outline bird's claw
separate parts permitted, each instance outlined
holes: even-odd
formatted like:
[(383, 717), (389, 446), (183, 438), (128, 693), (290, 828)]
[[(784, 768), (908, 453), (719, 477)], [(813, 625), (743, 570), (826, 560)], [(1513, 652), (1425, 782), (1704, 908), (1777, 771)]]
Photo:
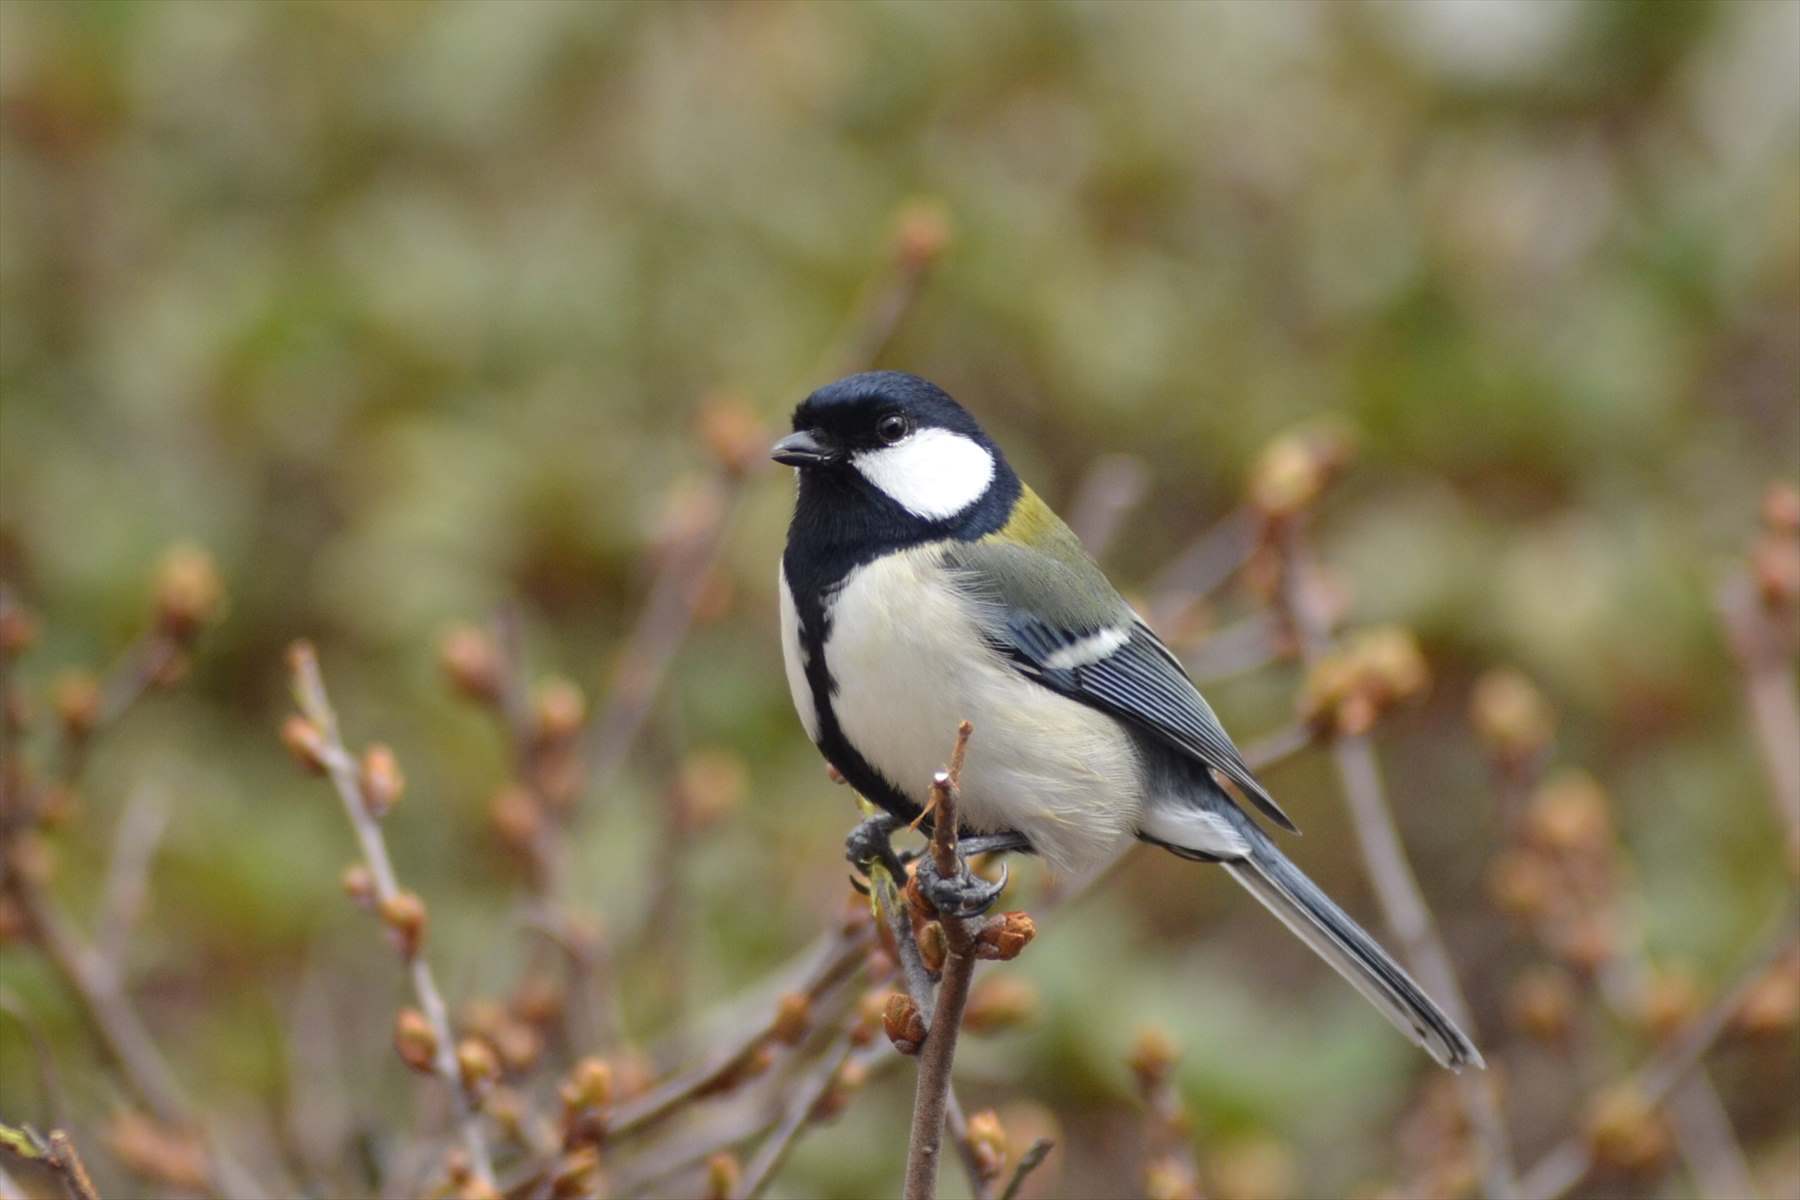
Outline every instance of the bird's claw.
[(879, 863), (886, 868), (895, 879), (903, 882), (907, 876), (906, 859), (891, 845), (891, 836), (901, 825), (897, 817), (885, 813), (863, 819), (846, 838), (846, 857), (856, 870), (866, 875), (872, 864)]
[(940, 915), (954, 919), (968, 919), (984, 915), (998, 900), (1008, 885), (1009, 871), (1003, 862), (999, 880), (991, 882), (969, 870), (965, 862), (960, 862), (956, 876), (947, 877), (940, 873), (933, 858), (927, 855), (920, 861), (916, 875), (920, 890)]

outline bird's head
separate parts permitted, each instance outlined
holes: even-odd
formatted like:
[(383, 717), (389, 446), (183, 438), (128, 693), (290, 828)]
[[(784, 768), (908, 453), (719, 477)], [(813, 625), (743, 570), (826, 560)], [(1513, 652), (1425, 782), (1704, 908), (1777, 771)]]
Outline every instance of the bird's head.
[(806, 484), (802, 490), (826, 493), (834, 506), (868, 505), (886, 511), (896, 520), (936, 526), (960, 521), (992, 501), (1010, 502), (1017, 486), (1000, 452), (977, 423), (953, 398), (930, 382), (908, 373), (867, 372), (843, 378), (812, 393), (794, 410), (793, 433), (777, 442), (770, 453), (776, 461), (796, 467)]

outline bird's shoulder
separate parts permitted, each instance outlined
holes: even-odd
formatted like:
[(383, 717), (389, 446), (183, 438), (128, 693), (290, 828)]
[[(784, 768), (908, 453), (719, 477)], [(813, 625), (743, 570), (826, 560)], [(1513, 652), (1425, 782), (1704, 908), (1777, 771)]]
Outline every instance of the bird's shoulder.
[(1071, 529), (1029, 487), (1023, 487), (1007, 521), (1002, 527), (977, 539), (944, 545), (943, 560), (976, 593), (998, 605), (1008, 618), (1026, 615), (1043, 624), (1073, 631), (1089, 631), (1130, 624), (1132, 612)]

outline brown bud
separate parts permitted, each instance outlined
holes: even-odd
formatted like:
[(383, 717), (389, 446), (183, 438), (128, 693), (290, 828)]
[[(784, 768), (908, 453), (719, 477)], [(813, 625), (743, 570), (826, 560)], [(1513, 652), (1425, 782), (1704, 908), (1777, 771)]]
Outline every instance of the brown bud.
[(405, 958), (415, 957), (422, 945), (428, 920), (427, 908), (417, 893), (402, 890), (379, 902), (377, 911), (380, 918), (390, 931), (396, 948)]
[(359, 907), (370, 910), (374, 907), (376, 890), (373, 876), (368, 867), (361, 863), (351, 863), (344, 868), (340, 876), (340, 884), (347, 897)]
[(1611, 913), (1602, 909), (1591, 909), (1566, 922), (1552, 937), (1554, 948), (1564, 962), (1586, 975), (1593, 975), (1614, 958), (1618, 947), (1618, 936)]
[(742, 758), (736, 754), (719, 750), (701, 750), (689, 755), (682, 763), (673, 790), (677, 826), (683, 833), (695, 833), (713, 826), (740, 807), (748, 789), (748, 771)]
[(697, 423), (697, 431), (702, 443), (718, 465), (730, 475), (740, 475), (763, 462), (767, 452), (768, 434), (756, 411), (743, 395), (733, 392), (719, 392), (706, 397), (701, 406)]
[(565, 999), (561, 985), (545, 975), (531, 975), (523, 979), (516, 988), (511, 1001), (512, 1011), (522, 1020), (537, 1026), (546, 1026), (558, 1020), (564, 1011)]
[(970, 1153), (979, 1175), (986, 1182), (997, 1178), (1006, 1165), (1008, 1150), (1007, 1136), (998, 1114), (992, 1108), (972, 1113), (967, 1120), (967, 1136)]
[(927, 970), (934, 975), (941, 973), (948, 955), (948, 943), (947, 936), (941, 923), (937, 921), (928, 921), (918, 929), (916, 938), (922, 961)]
[(1494, 905), (1508, 916), (1523, 920), (1534, 920), (1546, 913), (1556, 888), (1554, 869), (1541, 856), (1531, 850), (1517, 850), (1504, 853), (1495, 859), (1487, 875), (1487, 892)]
[(790, 1046), (798, 1045), (805, 1035), (811, 1023), (811, 1003), (808, 997), (801, 993), (786, 993), (779, 998), (770, 1034), (775, 1040)]
[(1558, 1041), (1568, 1034), (1575, 1013), (1576, 997), (1572, 983), (1563, 971), (1548, 967), (1539, 967), (1523, 973), (1508, 992), (1508, 1009), (1513, 1023), (1527, 1035), (1543, 1041)]
[(1599, 854), (1611, 847), (1612, 836), (1605, 793), (1594, 778), (1581, 770), (1567, 769), (1558, 772), (1543, 784), (1532, 797), (1525, 812), (1524, 831), (1529, 839), (1546, 850), (1566, 854)]
[(1260, 455), (1252, 469), (1248, 488), (1251, 503), (1266, 516), (1273, 519), (1287, 518), (1311, 506), (1326, 485), (1349, 460), (1351, 447), (1348, 431), (1341, 426), (1322, 426), (1287, 433), (1271, 442)]
[(38, 634), (38, 623), (35, 617), (15, 600), (9, 590), (0, 587), (0, 659), (11, 660), (20, 656), (36, 642)]
[(1764, 536), (1752, 549), (1751, 566), (1758, 592), (1766, 606), (1785, 615), (1800, 596), (1800, 541), (1790, 534)]
[(1771, 533), (1792, 535), (1800, 534), (1800, 489), (1787, 482), (1777, 482), (1769, 485), (1764, 495), (1761, 507), (1761, 515), (1765, 528)]
[(909, 202), (901, 209), (897, 222), (895, 249), (902, 263), (915, 268), (929, 265), (942, 255), (949, 243), (953, 228), (948, 212), (940, 202), (930, 199), (918, 199)]
[(1032, 983), (1015, 975), (995, 972), (986, 976), (975, 985), (968, 999), (962, 1027), (974, 1034), (988, 1034), (1017, 1027), (1034, 1019), (1038, 1008), (1038, 991)]
[(1147, 1200), (1200, 1200), (1201, 1193), (1194, 1169), (1189, 1165), (1172, 1156), (1164, 1156), (1154, 1160), (1145, 1167), (1144, 1194)]
[(1127, 1060), (1142, 1090), (1148, 1091), (1161, 1085), (1169, 1076), (1179, 1058), (1179, 1052), (1173, 1040), (1166, 1031), (1156, 1027), (1147, 1027), (1138, 1034)]
[(165, 632), (177, 640), (188, 640), (220, 614), (225, 602), (225, 591), (212, 556), (205, 550), (191, 544), (179, 544), (166, 552), (157, 568), (154, 589), (158, 623)]
[(543, 1050), (543, 1038), (533, 1026), (523, 1021), (506, 1020), (496, 1028), (490, 1039), (506, 1071), (515, 1075), (527, 1073), (538, 1062)]
[(534, 689), (533, 710), (536, 737), (543, 743), (555, 743), (565, 741), (579, 732), (586, 716), (586, 700), (579, 686), (567, 679), (559, 676), (552, 676), (540, 681)]
[(883, 1028), (889, 1040), (902, 1055), (918, 1054), (928, 1034), (928, 1028), (918, 1006), (911, 997), (902, 992), (894, 992), (888, 997), (883, 1016)]
[(495, 833), (505, 845), (517, 852), (526, 852), (541, 834), (543, 826), (543, 815), (538, 801), (528, 790), (516, 784), (508, 784), (495, 793), (489, 803), (488, 812), (489, 822)]
[(496, 1033), (508, 1018), (507, 1010), (498, 1002), (488, 997), (475, 997), (463, 1003), (456, 1014), (456, 1025), (469, 1034), (492, 1041)]
[(401, 797), (405, 786), (404, 776), (391, 748), (382, 743), (374, 743), (366, 749), (360, 765), (360, 783), (364, 801), (371, 815), (377, 818), (384, 816)]
[(1012, 911), (985, 922), (976, 933), (973, 950), (975, 957), (982, 959), (1009, 961), (1017, 957), (1035, 936), (1034, 920), (1024, 911)]
[(1790, 1037), (1800, 1019), (1800, 955), (1790, 954), (1771, 966), (1747, 991), (1733, 1017), (1734, 1028), (1745, 1036), (1770, 1039)]
[(742, 1176), (742, 1169), (739, 1160), (727, 1151), (712, 1155), (707, 1161), (707, 1200), (732, 1200), (737, 1196)]
[(1679, 968), (1653, 971), (1647, 981), (1639, 1003), (1638, 1018), (1649, 1035), (1660, 1041), (1666, 1041), (1678, 1033), (1698, 1015), (1705, 998), (1698, 981), (1689, 973)]
[(434, 1073), (438, 1042), (434, 1031), (421, 1011), (411, 1008), (404, 1008), (397, 1014), (394, 1037), (395, 1047), (403, 1061), (415, 1071), (427, 1074)]
[(488, 633), (472, 625), (453, 626), (439, 641), (439, 663), (452, 687), (465, 698), (481, 703), (492, 703), (499, 698), (502, 688), (502, 664), (498, 648)]
[(877, 989), (863, 992), (856, 1005), (856, 1017), (849, 1030), (849, 1039), (854, 1046), (863, 1047), (872, 1044), (877, 1030), (884, 1029), (884, 1016), (889, 993)]
[[(1291, 1151), (1274, 1138), (1266, 1136), (1253, 1136), (1232, 1140), (1209, 1157), (1209, 1170), (1216, 1180), (1215, 1192), (1219, 1200), (1282, 1200), (1301, 1193), (1297, 1166)], [(1446, 1196), (1453, 1193), (1434, 1192), (1428, 1194)]]
[(1477, 681), (1471, 697), (1470, 719), (1478, 735), (1493, 755), (1503, 763), (1514, 764), (1529, 761), (1548, 747), (1554, 734), (1555, 716), (1542, 694), (1527, 676), (1511, 667), (1488, 671)]
[(80, 796), (75, 788), (65, 783), (49, 783), (44, 786), (38, 796), (37, 817), (40, 824), (46, 828), (59, 828), (72, 821), (80, 809)]
[(526, 1104), (523, 1096), (514, 1088), (501, 1084), (496, 1084), (487, 1091), (481, 1102), (482, 1111), (492, 1119), (505, 1136), (514, 1141), (523, 1143), (526, 1139), (525, 1128)]
[(101, 686), (97, 678), (89, 671), (73, 669), (61, 673), (52, 685), (52, 705), (63, 727), (71, 738), (79, 740), (90, 734), (99, 720), (103, 701)]
[(455, 1047), (459, 1073), (465, 1088), (472, 1094), (478, 1094), (484, 1086), (496, 1079), (500, 1072), (500, 1065), (494, 1050), (484, 1039), (470, 1037), (464, 1039)]
[(209, 1156), (204, 1144), (195, 1133), (163, 1124), (145, 1115), (127, 1110), (115, 1115), (106, 1127), (105, 1138), (108, 1149), (134, 1177), (163, 1184), (181, 1191), (201, 1192), (213, 1185)]
[(12, 897), (0, 893), (0, 947), (7, 947), (21, 942), (29, 931), (30, 927), (25, 912)]
[(29, 728), (33, 721), (34, 713), (30, 700), (22, 690), (15, 687), (7, 689), (0, 699), (0, 720), (4, 721), (5, 729), (16, 732), (23, 732)]
[(847, 1058), (838, 1068), (829, 1085), (812, 1110), (812, 1119), (822, 1122), (832, 1120), (847, 1107), (851, 1098), (866, 1084), (869, 1072), (866, 1064), (855, 1058)]
[(55, 874), (57, 862), (56, 850), (47, 839), (34, 831), (26, 830), (14, 834), (5, 846), (4, 861), (7, 868), (21, 879), (37, 886), (47, 885)]
[(551, 1179), (551, 1195), (554, 1200), (576, 1200), (598, 1194), (601, 1188), (600, 1157), (598, 1148), (590, 1144), (580, 1146), (564, 1155), (553, 1168)]
[(606, 1062), (596, 1057), (590, 1056), (577, 1061), (558, 1091), (566, 1111), (573, 1112), (589, 1109), (603, 1108), (612, 1100), (613, 1080), (611, 1068)]
[(1585, 1116), (1585, 1129), (1591, 1147), (1598, 1161), (1619, 1170), (1636, 1173), (1649, 1170), (1664, 1161), (1670, 1151), (1670, 1135), (1664, 1120), (1642, 1093), (1626, 1082), (1603, 1092), (1592, 1101)]
[(314, 723), (299, 714), (290, 714), (283, 722), (280, 732), (282, 742), (297, 763), (308, 772), (318, 774), (325, 770), (326, 747), (322, 733)]

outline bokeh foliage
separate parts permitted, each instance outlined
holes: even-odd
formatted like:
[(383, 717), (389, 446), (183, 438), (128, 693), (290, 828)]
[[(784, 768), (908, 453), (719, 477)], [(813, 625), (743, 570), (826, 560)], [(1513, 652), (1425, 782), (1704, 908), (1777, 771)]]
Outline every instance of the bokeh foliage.
[[(907, 206), (933, 205), (952, 233), (943, 263), (882, 361), (940, 381), (987, 422), (1040, 492), (1066, 503), (1099, 450), (1141, 458), (1154, 485), (1106, 557), (1132, 585), (1237, 501), (1250, 460), (1275, 432), (1329, 414), (1357, 431), (1359, 465), (1326, 511), (1320, 545), (1353, 585), (1353, 616), (1416, 628), (1439, 680), (1432, 700), (1381, 731), (1406, 839), (1489, 1031), (1521, 954), (1476, 888), (1497, 829), (1489, 780), (1463, 724), (1470, 679), (1496, 661), (1523, 666), (1558, 702), (1560, 754), (1605, 780), (1644, 893), (1652, 950), (1712, 978), (1784, 888), (1784, 867), (1710, 595), (1748, 541), (1761, 488), (1800, 469), (1800, 4), (1112, 4), (0, 3), (0, 569), (46, 618), (34, 672), (106, 660), (144, 617), (144, 581), (166, 544), (189, 538), (216, 554), (232, 598), (186, 689), (155, 700), (101, 749), (61, 856), (60, 890), (79, 907), (105, 866), (109, 821), (134, 789), (160, 789), (176, 811), (131, 965), (142, 1004), (208, 1109), (257, 1112), (279, 1096), (296, 1004), (330, 1012), (362, 1119), (374, 1123), (413, 1086), (384, 1047), (400, 984), (334, 888), (347, 834), (272, 736), (284, 707), (280, 647), (301, 633), (317, 640), (349, 728), (393, 742), (414, 783), (389, 832), (408, 882), (432, 900), (439, 974), (462, 997), (517, 963), (516, 867), (494, 849), (484, 810), (506, 750), (483, 721), (445, 696), (432, 655), (444, 623), (521, 601), (533, 660), (601, 693), (646, 590), (653, 549), (712, 468), (693, 429), (721, 391), (745, 396), (773, 427), (810, 386)], [(1153, 856), (1054, 923), (1018, 969), (1043, 989), (1044, 1017), (1030, 1032), (965, 1050), (974, 1094), (1050, 1106), (1070, 1133), (1068, 1186), (1117, 1192), (1134, 1146), (1123, 1055), (1133, 1027), (1159, 1020), (1189, 1046), (1183, 1083), (1204, 1140), (1279, 1138), (1312, 1194), (1335, 1194), (1389, 1171), (1391, 1127), (1424, 1063), (1220, 877)], [(852, 814), (791, 719), (774, 634), (774, 565), (792, 485), (773, 469), (754, 479), (731, 523), (716, 603), (684, 649), (625, 770), (591, 792), (577, 853), (589, 900), (618, 931), (635, 927), (670, 767), (702, 748), (743, 761), (745, 803), (690, 852), (681, 933), (688, 965), (625, 980), (627, 1026), (645, 1038), (749, 983), (805, 940), (842, 889), (837, 843)], [(789, 1169), (788, 1194), (869, 1195), (897, 1176), (906, 1089), (883, 1084)], [(1324, 762), (1306, 756), (1268, 779), (1308, 832), (1294, 855), (1357, 912), (1371, 912)], [(5, 980), (47, 1024), (71, 1094), (99, 1110), (113, 1097), (72, 1013), (30, 957), (5, 950)], [(1294, 673), (1274, 669), (1211, 689), (1240, 741), (1290, 720)], [(0, 1034), (4, 1107), (28, 1103), (31, 1056), (12, 1029)], [(1793, 1159), (1793, 1109), (1767, 1095), (1747, 1123)], [(1550, 1110), (1518, 1122), (1527, 1147), (1560, 1132)]]

